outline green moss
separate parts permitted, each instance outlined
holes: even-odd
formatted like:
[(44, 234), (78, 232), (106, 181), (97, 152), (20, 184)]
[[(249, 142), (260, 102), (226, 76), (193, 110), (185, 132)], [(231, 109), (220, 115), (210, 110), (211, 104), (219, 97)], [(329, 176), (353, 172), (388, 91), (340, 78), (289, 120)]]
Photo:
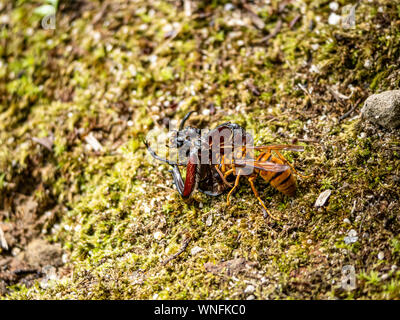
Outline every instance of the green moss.
[[(49, 227), (47, 237), (62, 244), (69, 256), (72, 275), (56, 281), (45, 290), (37, 283), (29, 288), (18, 285), (9, 288), (9, 299), (246, 299), (244, 289), (251, 282), (256, 288), (256, 299), (399, 298), (400, 274), (391, 266), (399, 264), (398, 216), (400, 190), (394, 178), (400, 166), (398, 139), (395, 134), (381, 131), (353, 117), (358, 111), (339, 123), (338, 118), (373, 92), (398, 87), (399, 26), (389, 22), (397, 19), (399, 10), (388, 1), (381, 2), (384, 13), (365, 4), (358, 5), (356, 28), (347, 30), (327, 24), (330, 11), (328, 1), (310, 1), (290, 6), (277, 16), (278, 1), (255, 9), (265, 23), (265, 32), (256, 28), (249, 19), (236, 26), (239, 9), (224, 10), (225, 1), (198, 4), (200, 10), (189, 17), (168, 1), (155, 1), (152, 5), (140, 1), (107, 14), (94, 29), (91, 19), (95, 16), (94, 8), (80, 13), (73, 22), (66, 6), (57, 22), (57, 29), (52, 33), (40, 29), (38, 20), (21, 18), (33, 7), (28, 2), (9, 10), (17, 23), (1, 31), (1, 40), (9, 44), (0, 53), (8, 63), (0, 65), (0, 74), (9, 74), (8, 79), (1, 80), (0, 136), (0, 188), (6, 195), (18, 192), (27, 177), (33, 178), (32, 194), (41, 205), (51, 200), (61, 208), (57, 213), (59, 228)], [(167, 118), (179, 120), (192, 108), (199, 113), (188, 122), (197, 127), (213, 127), (224, 121), (236, 122), (252, 133), (257, 144), (297, 143), (305, 146), (305, 153), (283, 153), (300, 171), (312, 176), (307, 179), (298, 178), (296, 197), (285, 197), (258, 177), (256, 185), (268, 207), (281, 221), (266, 218), (246, 179), (242, 178), (239, 188), (232, 196), (230, 208), (226, 206), (226, 194), (215, 198), (196, 192), (190, 200), (182, 200), (173, 188), (169, 168), (150, 157), (141, 141), (152, 128), (159, 134)], [(234, 274), (207, 272), (205, 263), (219, 264), (242, 257), (251, 264)], [(348, 292), (341, 288), (342, 267), (348, 264), (355, 266), (358, 288)], [(313, 206), (319, 194), (328, 188), (333, 192), (326, 206), (318, 209)], [(54, 136), (52, 151), (32, 142), (32, 137), (44, 137)], [(344, 239), (351, 228), (357, 230), (358, 240), (353, 244), (345, 244)], [(161, 263), (179, 251), (188, 236), (190, 241), (185, 251), (166, 265)], [(262, 39), (275, 29), (279, 17), (283, 22), (280, 31), (266, 43)], [(102, 146), (101, 151), (94, 151), (87, 139), (91, 132)], [(351, 98), (337, 101), (329, 89), (333, 89)], [(308, 13), (290, 28), (289, 23), (304, 10)], [(193, 256), (190, 250), (197, 246), (203, 250)], [(23, 37), (9, 37), (16, 31), (23, 32)], [(385, 252), (385, 259), (378, 261), (377, 254)], [(30, 27), (35, 31), (31, 36), (25, 34)], [(257, 90), (252, 90), (248, 84), (249, 79)], [(346, 217), (352, 225), (343, 222)]]

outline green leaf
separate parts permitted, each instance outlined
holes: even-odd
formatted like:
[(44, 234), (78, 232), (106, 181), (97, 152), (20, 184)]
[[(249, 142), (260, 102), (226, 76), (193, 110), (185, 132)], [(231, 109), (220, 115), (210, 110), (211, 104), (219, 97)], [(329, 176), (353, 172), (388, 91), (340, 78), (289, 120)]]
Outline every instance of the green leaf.
[(51, 15), (56, 13), (56, 10), (54, 6), (50, 5), (42, 5), (34, 10), (34, 13), (44, 17), (47, 16)]

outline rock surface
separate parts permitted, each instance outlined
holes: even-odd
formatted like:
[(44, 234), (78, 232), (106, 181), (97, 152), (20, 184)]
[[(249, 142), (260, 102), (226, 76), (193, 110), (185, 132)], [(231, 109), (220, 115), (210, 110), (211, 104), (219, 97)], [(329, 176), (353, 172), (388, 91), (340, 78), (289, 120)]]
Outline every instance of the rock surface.
[(387, 91), (377, 94), (372, 95), (366, 100), (364, 105), (361, 111), (363, 118), (368, 120), (373, 123), (378, 124), (388, 129), (400, 128), (400, 90), (393, 90), (391, 91)]
[(25, 254), (25, 259), (31, 266), (36, 267), (42, 267), (48, 265), (52, 265), (59, 266), (63, 264), (61, 258), (62, 254), (62, 250), (60, 244), (50, 244), (45, 241), (40, 239), (36, 239), (31, 242), (27, 247)]

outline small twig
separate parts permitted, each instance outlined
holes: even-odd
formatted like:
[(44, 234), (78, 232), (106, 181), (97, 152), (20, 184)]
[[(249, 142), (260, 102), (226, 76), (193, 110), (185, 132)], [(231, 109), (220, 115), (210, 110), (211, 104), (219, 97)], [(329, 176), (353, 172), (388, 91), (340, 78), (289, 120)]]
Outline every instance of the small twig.
[(165, 265), (172, 260), (176, 258), (183, 253), (186, 249), (188, 245), (191, 240), (190, 236), (189, 238), (185, 239), (182, 246), (178, 252), (168, 258), (164, 261), (163, 260), (162, 265)]
[(39, 276), (43, 274), (42, 272), (37, 269), (18, 269), (12, 272), (18, 276), (25, 276), (31, 274), (37, 274)]
[(306, 95), (308, 97), (309, 101), (310, 104), (313, 105), (313, 100), (311, 94), (307, 88), (303, 85), (300, 83), (299, 82), (298, 86)]
[(174, 189), (166, 186), (164, 186), (160, 184), (156, 185), (156, 187), (157, 187), (169, 190), (174, 191), (176, 191)]
[(299, 20), (301, 17), (301, 16), (299, 13), (296, 17), (295, 15), (295, 18), (290, 22), (289, 27), (291, 30)]
[(186, 17), (190, 17), (192, 14), (192, 4), (190, 0), (184, 0), (184, 12)]
[(247, 88), (256, 96), (260, 96), (261, 94), (257, 87), (254, 84), (252, 80), (248, 80), (246, 83)]
[(351, 210), (351, 214), (350, 212), (351, 216), (355, 211), (357, 200), (358, 199), (354, 200), (353, 206)]
[(342, 100), (346, 100), (350, 99), (354, 92), (352, 92), (350, 96), (347, 96), (343, 94), (331, 87), (328, 87), (328, 89), (338, 103), (342, 103)]
[(52, 151), (52, 149), (54, 142), (54, 137), (52, 136), (43, 138), (32, 137), (32, 141), (33, 141), (41, 145), (50, 151)]
[(256, 13), (252, 10), (251, 6), (246, 3), (242, 3), (243, 7), (248, 11), (251, 16), (253, 24), (259, 29), (264, 29), (265, 25), (264, 21), (259, 17), (257, 13)]
[(275, 37), (280, 31), (282, 27), (282, 21), (280, 18), (277, 22), (275, 29), (268, 35), (267, 36), (263, 38), (256, 42), (260, 43), (264, 43), (267, 44), (269, 40)]
[[(364, 213), (362, 216), (362, 218), (360, 224), (358, 233), (360, 234), (361, 233), (362, 225), (363, 225), (366, 214)], [(365, 198), (364, 197), (364, 192), (362, 189), (361, 195), (361, 199)]]
[(353, 111), (357, 108), (361, 100), (361, 99), (362, 98), (358, 99), (354, 106), (347, 112), (344, 114), (339, 118), (339, 122), (340, 122), (350, 116)]
[(102, 6), (100, 10), (94, 17), (92, 23), (94, 25), (98, 23), (102, 18), (107, 10), (109, 4), (106, 1)]
[(319, 143), (319, 140), (313, 139), (307, 139), (301, 138), (297, 138), (297, 141), (300, 142), (316, 143)]

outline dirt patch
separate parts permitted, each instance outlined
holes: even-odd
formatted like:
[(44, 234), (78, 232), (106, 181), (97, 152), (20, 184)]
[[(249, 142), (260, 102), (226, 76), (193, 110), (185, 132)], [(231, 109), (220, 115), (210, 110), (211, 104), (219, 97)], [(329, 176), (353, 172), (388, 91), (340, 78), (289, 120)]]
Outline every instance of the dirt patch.
[(48, 226), (54, 224), (54, 209), (50, 211), (42, 212), (39, 204), (34, 197), (21, 194), (17, 194), (13, 199), (9, 200), (5, 206), (5, 210), (0, 211), (1, 246), (0, 250), (0, 295), (5, 295), (8, 291), (7, 287), (17, 284), (25, 285), (26, 287), (30, 287), (34, 280), (40, 279), (46, 276), (49, 266), (56, 268), (60, 267), (64, 264), (62, 260), (63, 252), (60, 244), (51, 244), (44, 239), (42, 234), (46, 232)]
[(239, 258), (235, 259), (224, 262), (219, 263), (215, 265), (215, 264), (209, 262), (204, 264), (204, 267), (207, 272), (210, 272), (217, 275), (222, 273), (226, 273), (229, 276), (231, 276), (239, 273), (244, 271), (253, 269), (258, 264), (255, 262), (251, 262), (247, 261), (243, 258)]

